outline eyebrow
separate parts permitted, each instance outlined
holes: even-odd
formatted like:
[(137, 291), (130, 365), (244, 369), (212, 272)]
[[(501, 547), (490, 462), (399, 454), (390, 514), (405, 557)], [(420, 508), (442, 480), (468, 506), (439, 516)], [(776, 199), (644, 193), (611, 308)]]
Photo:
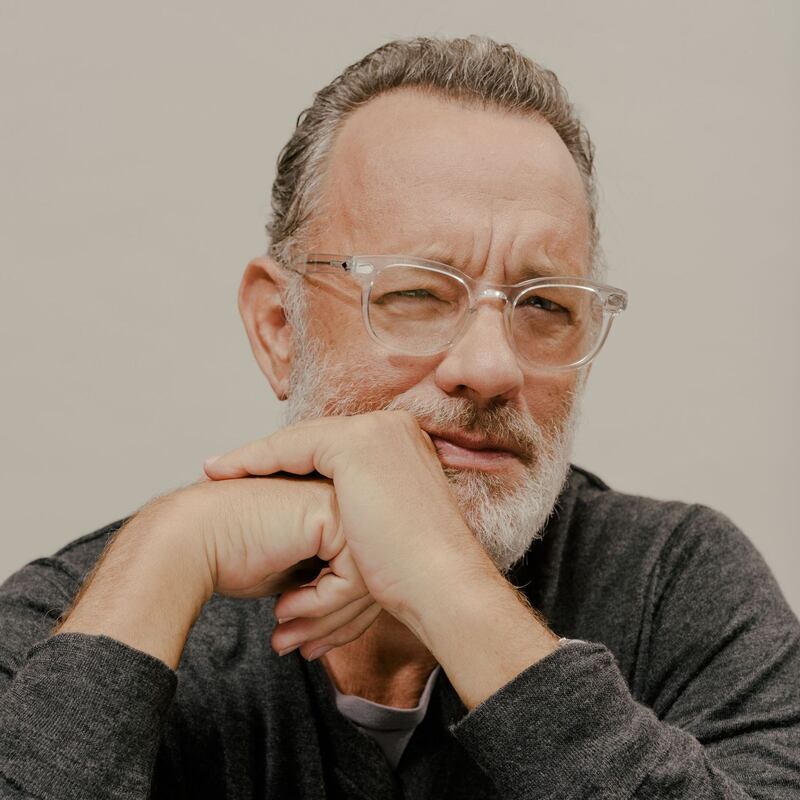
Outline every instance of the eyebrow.
[(524, 265), (520, 271), (518, 280), (513, 282), (518, 283), (536, 278), (548, 278), (559, 277), (569, 274), (548, 264), (544, 265)]
[[(537, 278), (552, 278), (570, 274), (556, 268), (549, 264), (531, 264), (522, 265), (514, 284)], [(425, 260), (434, 261), (451, 267), (466, 272), (457, 262), (454, 251), (450, 248), (445, 249), (435, 247), (420, 248), (417, 257)]]

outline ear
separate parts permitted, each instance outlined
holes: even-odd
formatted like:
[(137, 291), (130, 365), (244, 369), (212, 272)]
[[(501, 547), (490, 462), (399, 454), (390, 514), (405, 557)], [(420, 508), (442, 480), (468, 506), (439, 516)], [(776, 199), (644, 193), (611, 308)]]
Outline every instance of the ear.
[(238, 306), (254, 356), (276, 395), (282, 401), (288, 394), (292, 347), (292, 332), (284, 313), (282, 301), (282, 292), (286, 280), (281, 267), (265, 256), (252, 260), (246, 267), (239, 289)]

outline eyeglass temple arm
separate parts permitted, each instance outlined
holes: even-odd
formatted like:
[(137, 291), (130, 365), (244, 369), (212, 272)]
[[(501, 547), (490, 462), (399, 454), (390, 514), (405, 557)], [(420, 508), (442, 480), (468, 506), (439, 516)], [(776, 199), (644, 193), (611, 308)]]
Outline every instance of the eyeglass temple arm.
[(331, 257), (327, 258), (308, 258), (303, 261), (303, 263), (306, 267), (318, 265), (326, 266), (339, 267), (345, 270), (348, 270), (348, 260), (340, 257)]

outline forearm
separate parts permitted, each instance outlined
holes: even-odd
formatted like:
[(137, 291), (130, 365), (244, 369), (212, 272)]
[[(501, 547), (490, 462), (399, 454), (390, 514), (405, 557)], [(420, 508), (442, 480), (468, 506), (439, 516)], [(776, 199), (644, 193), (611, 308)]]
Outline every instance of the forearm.
[(175, 671), (190, 629), (210, 592), (203, 550), (190, 540), (192, 515), (182, 506), (163, 497), (148, 505), (119, 530), (109, 544), (51, 636), (37, 640), (16, 668), (0, 702), (0, 774), (29, 795), (43, 798), (148, 797), (150, 782), (163, 726), (177, 683)]
[[(747, 800), (752, 797), (789, 798), (795, 796), (786, 784), (763, 795), (751, 795), (741, 782), (743, 774), (727, 773), (691, 733), (658, 720), (652, 711), (633, 699), (610, 652), (600, 644), (578, 642), (559, 649), (524, 672), (450, 727), (450, 731), (494, 781), (502, 796), (514, 800), (543, 796), (574, 800), (597, 795), (623, 800), (655, 800), (675, 797)], [(743, 741), (741, 747), (755, 751), (756, 743)]]
[(152, 776), (164, 725), (177, 683), (176, 675), (162, 661), (109, 638), (70, 633), (39, 641), (31, 650), (0, 699), (0, 774), (26, 795), (45, 800), (95, 800), (121, 797), (145, 800), (150, 794)]
[[(510, 585), (487, 576), (485, 580), (462, 580), (458, 591), (444, 583), (433, 589), (416, 609), (417, 616), (412, 628), (438, 660), (469, 712), (449, 729), (497, 785), (504, 797), (554, 796), (579, 799), (601, 789), (614, 798), (712, 797), (741, 800), (752, 797), (733, 775), (727, 773), (691, 733), (658, 720), (651, 710), (634, 700), (610, 652), (603, 645), (580, 642), (559, 649), (558, 638)], [(779, 790), (771, 796), (790, 797)], [(775, 774), (776, 787), (784, 786)]]
[(172, 669), (176, 669), (191, 627), (213, 590), (205, 552), (188, 516), (179, 502), (169, 499), (156, 501), (143, 509), (118, 532), (77, 595), (71, 608), (53, 634), (78, 633), (107, 636), (162, 660)]
[(442, 578), (415, 605), (418, 635), (439, 661), (468, 712), (449, 729), (493, 781), (504, 798), (523, 800), (534, 795), (578, 800), (601, 791), (606, 796), (630, 800), (678, 796), (746, 800), (748, 793), (713, 763), (700, 743), (688, 733), (658, 720), (651, 710), (634, 701), (611, 654), (600, 644), (579, 643), (559, 649), (558, 638), (510, 584), (491, 572), (472, 574), (462, 564), (458, 588)]
[(441, 665), (468, 711), (474, 708), (522, 672), (557, 649), (559, 638), (545, 624), (541, 617), (508, 582), (498, 574), (494, 576), (487, 570), (487, 574), (469, 582), (468, 588), (450, 589), (445, 585), (440, 585), (441, 595), (434, 590), (416, 612), (417, 621), (412, 628)]

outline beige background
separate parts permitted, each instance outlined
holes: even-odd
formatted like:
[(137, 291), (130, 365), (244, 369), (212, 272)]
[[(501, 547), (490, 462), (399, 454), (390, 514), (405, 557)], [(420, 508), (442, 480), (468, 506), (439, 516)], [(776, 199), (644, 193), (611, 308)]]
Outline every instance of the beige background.
[(203, 458), (264, 434), (280, 423), (280, 408), (251, 358), (235, 306), (238, 281), (247, 259), (266, 248), (262, 230), (276, 155), (312, 94), (352, 61), (388, 39), (421, 34), (484, 33), (513, 43), (560, 74), (597, 142), (603, 233), (612, 282), (629, 290), (632, 302), (593, 371), (575, 460), (623, 491), (706, 503), (727, 513), (766, 556), (795, 610), (800, 610), (796, 516), (800, 338), (798, 240), (798, 103), (797, 4), (793, 2), (519, 2), (285, 3), (142, 2), (1, 0), (0, 10), (0, 344), (2, 351), (0, 580), (27, 561), (133, 511), (150, 497), (198, 477)]

